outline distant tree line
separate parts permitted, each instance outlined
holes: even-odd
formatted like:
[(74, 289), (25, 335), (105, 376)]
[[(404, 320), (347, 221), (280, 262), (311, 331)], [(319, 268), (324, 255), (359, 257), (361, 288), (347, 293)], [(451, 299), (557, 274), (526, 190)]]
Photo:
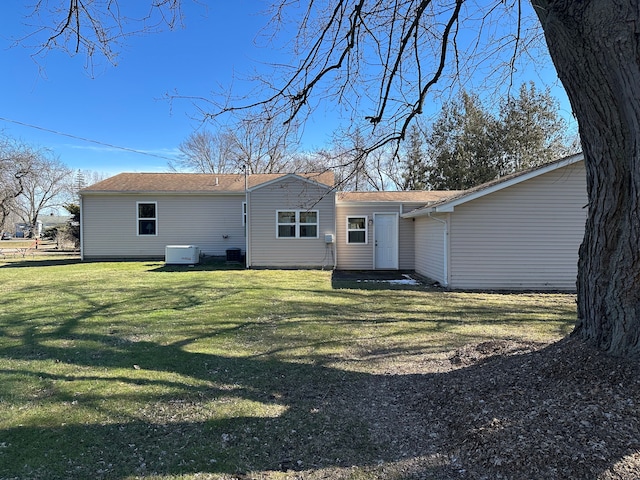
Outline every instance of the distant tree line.
[(559, 114), (558, 105), (548, 90), (539, 93), (533, 84), (522, 84), (518, 96), (504, 99), (496, 112), (487, 109), (478, 96), (463, 92), (459, 98), (446, 104), (426, 135), (422, 135), (415, 125), (410, 132), (405, 158), (404, 189), (464, 190), (497, 178), (546, 163), (579, 150), (577, 139), (568, 138), (566, 123)]
[(0, 137), (0, 228), (5, 229), (9, 220), (18, 220), (30, 226), (29, 231), (34, 231), (38, 217), (45, 208), (61, 206), (64, 198), (68, 198), (71, 172), (60, 160), (52, 155), (50, 151), (32, 146), (8, 137)]
[(431, 125), (422, 129), (415, 125), (408, 131), (408, 137), (400, 149), (382, 148), (372, 151), (365, 151), (366, 140), (359, 129), (344, 134), (328, 148), (308, 153), (296, 152), (285, 126), (246, 120), (239, 124), (213, 132), (205, 129), (192, 133), (179, 147), (181, 154), (170, 166), (173, 170), (212, 173), (244, 172), (253, 173), (268, 173), (333, 170), (341, 189), (364, 190), (463, 190), (511, 173), (543, 164), (578, 151), (579, 139), (569, 137), (566, 123), (559, 113), (559, 106), (548, 90), (538, 91), (533, 83), (521, 85), (517, 95), (504, 98), (497, 107), (487, 108), (478, 95), (462, 92), (459, 97), (445, 104)]
[[(38, 221), (45, 211), (64, 209), (74, 217), (79, 214), (78, 199), (78, 191), (87, 185), (87, 180), (92, 183), (103, 179), (105, 175), (83, 170), (73, 171), (47, 149), (35, 147), (7, 136), (0, 136), (0, 231), (14, 232), (14, 223), (24, 223), (27, 227), (25, 231), (27, 236), (32, 236), (37, 230)], [(70, 224), (70, 233), (73, 238), (78, 237)]]

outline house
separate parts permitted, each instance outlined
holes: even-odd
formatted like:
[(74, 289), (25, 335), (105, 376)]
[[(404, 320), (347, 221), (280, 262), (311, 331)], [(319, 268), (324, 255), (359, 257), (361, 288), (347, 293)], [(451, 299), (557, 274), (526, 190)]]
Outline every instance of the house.
[(248, 188), (246, 196), (246, 248), (246, 267), (313, 267), (334, 268), (335, 200), (332, 173), (312, 174), (304, 176), (291, 174), (260, 183)]
[(32, 228), (31, 224), (24, 222), (18, 222), (14, 223), (14, 236), (17, 238), (22, 238), (32, 236), (37, 237), (41, 237), (48, 228), (66, 226), (71, 219), (71, 215), (61, 216), (52, 214), (39, 216), (35, 223), (35, 228)]
[(44, 233), (47, 229), (57, 227), (62, 227), (70, 224), (72, 220), (72, 215), (55, 215), (53, 213), (39, 217), (40, 227), (40, 234)]
[(583, 237), (587, 211), (586, 180), (582, 153), (526, 171), (507, 176), (404, 214), (404, 219), (414, 219), (415, 271), (450, 288), (463, 289), (507, 289), (574, 290), (577, 274), (578, 249)]
[(336, 196), (336, 237), (337, 255), (336, 268), (342, 270), (364, 270), (387, 269), (414, 270), (415, 261), (414, 236), (414, 220), (402, 217), (406, 213), (449, 197), (460, 192), (450, 191), (399, 191), (395, 192), (338, 192)]
[(327, 253), (325, 235), (334, 235), (334, 211), (333, 174), (329, 172), (317, 174), (263, 174), (251, 175), (233, 174), (123, 173), (81, 190), (81, 254), (83, 259), (136, 258), (164, 257), (166, 245), (197, 245), (204, 255), (225, 255), (226, 250), (239, 249), (245, 253), (248, 267), (272, 266), (285, 267), (333, 267), (333, 263), (325, 263)]
[(242, 251), (248, 268), (334, 268), (346, 270), (412, 270), (447, 287), (466, 289), (526, 289), (575, 290), (578, 248), (583, 236), (587, 202), (585, 174), (582, 155), (575, 155), (546, 165), (499, 179), (466, 191), (386, 192), (335, 192), (331, 172), (304, 174), (212, 174), (128, 173), (117, 175), (81, 191), (81, 250), (83, 259), (164, 257), (166, 245), (197, 245), (203, 254), (221, 256), (230, 251)]

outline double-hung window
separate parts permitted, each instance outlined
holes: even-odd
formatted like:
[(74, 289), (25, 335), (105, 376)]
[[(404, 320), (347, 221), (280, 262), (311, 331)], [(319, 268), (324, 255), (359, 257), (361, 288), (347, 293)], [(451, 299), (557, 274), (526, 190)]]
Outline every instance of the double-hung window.
[(366, 215), (361, 217), (347, 217), (347, 244), (367, 244), (367, 228), (368, 224)]
[(298, 211), (299, 233), (298, 237), (305, 238), (318, 238), (318, 211)]
[(318, 238), (318, 211), (310, 210), (290, 210), (286, 211), (277, 211), (277, 238)]
[(137, 202), (137, 231), (138, 235), (157, 235), (157, 202)]

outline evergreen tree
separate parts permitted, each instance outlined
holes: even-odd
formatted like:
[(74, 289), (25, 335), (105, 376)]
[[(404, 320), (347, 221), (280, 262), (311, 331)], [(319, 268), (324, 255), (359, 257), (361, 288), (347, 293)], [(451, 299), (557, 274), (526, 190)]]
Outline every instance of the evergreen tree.
[(80, 190), (81, 190), (87, 186), (86, 181), (83, 170), (78, 169), (76, 173), (75, 186), (74, 184), (75, 190), (75, 197), (79, 199), (79, 194)]
[(81, 213), (79, 204), (73, 203), (69, 203), (62, 206), (71, 214), (71, 218), (66, 226), (58, 230), (58, 234), (63, 236), (68, 235), (73, 241), (76, 246), (79, 246), (80, 242), (80, 223), (81, 219), (80, 215)]
[(402, 177), (403, 179), (402, 190), (424, 190), (428, 188), (428, 177), (427, 166), (425, 158), (423, 134), (417, 126), (413, 125), (409, 132), (404, 163), (405, 163), (405, 171)]
[(500, 132), (498, 136), (502, 149), (502, 174), (507, 174), (544, 164), (571, 153), (570, 143), (566, 137), (567, 128), (566, 123), (558, 114), (559, 106), (557, 100), (552, 97), (548, 88), (543, 92), (537, 91), (533, 83), (521, 85), (518, 96), (502, 102), (500, 114)]
[(430, 163), (428, 170), (428, 184), (433, 190), (464, 190), (493, 179), (499, 175), (498, 152), (496, 146), (496, 134), (498, 130), (498, 122), (483, 107), (478, 96), (463, 92), (459, 101), (453, 101), (445, 106), (432, 128), (427, 140)]
[[(495, 115), (485, 108), (477, 96), (463, 92), (460, 99), (446, 104), (433, 125), (427, 139), (428, 147), (427, 188), (459, 190), (470, 188), (499, 177), (549, 162), (575, 151), (571, 147), (566, 135), (566, 125), (558, 112), (558, 103), (550, 94), (549, 89), (539, 93), (531, 82), (521, 86), (518, 96), (501, 102), (499, 112)], [(414, 166), (413, 171), (420, 170)]]

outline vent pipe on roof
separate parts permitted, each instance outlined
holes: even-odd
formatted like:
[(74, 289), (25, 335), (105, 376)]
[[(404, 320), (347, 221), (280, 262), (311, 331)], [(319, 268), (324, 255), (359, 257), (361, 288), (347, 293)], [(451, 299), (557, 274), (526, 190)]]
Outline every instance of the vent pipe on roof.
[(216, 175), (215, 180), (215, 186), (218, 186), (219, 184), (219, 179)]

